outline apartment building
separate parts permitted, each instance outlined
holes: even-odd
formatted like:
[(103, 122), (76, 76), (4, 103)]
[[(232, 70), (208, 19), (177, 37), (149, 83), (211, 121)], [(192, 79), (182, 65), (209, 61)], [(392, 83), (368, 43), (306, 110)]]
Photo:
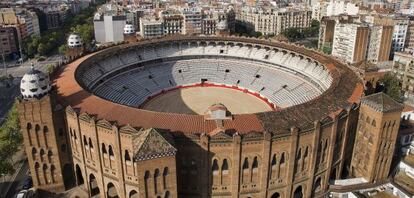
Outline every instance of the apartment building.
[(408, 53), (404, 52), (395, 52), (393, 60), (393, 73), (395, 74), (402, 84), (402, 88), (405, 92), (405, 95), (410, 97), (414, 97), (414, 56)]
[(176, 34), (186, 34), (185, 19), (184, 15), (180, 12), (176, 10), (167, 10), (160, 12), (160, 18), (162, 19), (164, 27), (163, 26), (164, 33), (165, 35)]
[(400, 17), (402, 18), (398, 18), (394, 19), (394, 29), (392, 41), (392, 47), (391, 56), (393, 56), (395, 52), (399, 52), (403, 51), (405, 47), (406, 39), (407, 34), (409, 25), (409, 19), (406, 17)]
[(369, 39), (369, 28), (366, 24), (358, 23), (340, 23), (335, 25), (335, 26), (332, 51), (332, 55), (337, 57), (349, 63), (356, 63), (365, 60), (366, 56)]
[(410, 16), (412, 17), (409, 17), (409, 21), (408, 25), (407, 32), (405, 40), (405, 48), (411, 51), (414, 50), (414, 16)]
[(325, 1), (321, 1), (316, 3), (312, 6), (312, 19), (313, 19), (320, 21), (324, 16), (328, 16), (349, 15), (358, 15), (359, 11), (359, 7), (357, 4), (349, 2), (338, 0), (330, 0), (329, 2)]
[(142, 18), (140, 21), (140, 33), (141, 37), (145, 38), (149, 38), (160, 37), (164, 35), (164, 25), (162, 21), (154, 18), (150, 18), (148, 17), (146, 18)]
[(185, 21), (186, 32), (189, 34), (201, 34), (202, 30), (202, 19), (203, 17), (200, 9), (196, 8), (192, 8), (190, 9), (186, 8), (182, 10), (182, 11)]
[(251, 29), (258, 32), (261, 32), (266, 35), (272, 34), (276, 35), (281, 33), (285, 30), (289, 28), (306, 28), (310, 26), (312, 18), (312, 10), (303, 8), (299, 9), (290, 7), (288, 8), (279, 9), (275, 10), (271, 9), (267, 10), (258, 10), (254, 8), (245, 8), (240, 11), (236, 11), (236, 20), (242, 22), (242, 24)]
[(95, 38), (98, 43), (115, 42), (125, 41), (124, 40), (124, 29), (126, 22), (126, 16), (124, 15), (106, 15), (98, 13), (94, 15), (94, 28)]
[(19, 35), (24, 39), (28, 36), (35, 35), (40, 36), (40, 32), (39, 21), (37, 15), (33, 12), (24, 8), (1, 8), (0, 11), (0, 25), (3, 26), (12, 26), (17, 27), (19, 31)]
[(388, 26), (374, 25), (369, 27), (369, 41), (367, 55), (367, 61), (377, 64), (376, 63), (387, 61), (388, 61), (390, 56), (392, 41), (393, 31), (394, 27), (392, 26)]
[(17, 32), (16, 28), (12, 27), (1, 27), (0, 25), (0, 54), (3, 55), (7, 56), (13, 53), (17, 53), (19, 49), (18, 38)]

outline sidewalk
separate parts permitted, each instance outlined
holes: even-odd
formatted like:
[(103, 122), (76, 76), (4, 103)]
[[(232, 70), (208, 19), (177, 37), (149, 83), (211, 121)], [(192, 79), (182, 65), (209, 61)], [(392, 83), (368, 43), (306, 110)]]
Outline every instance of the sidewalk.
[(0, 197), (2, 197), (6, 195), (14, 181), (16, 177), (19, 173), (20, 172), (24, 162), (26, 159), (26, 155), (22, 146), (19, 151), (12, 157), (14, 164), (13, 164), (15, 168), (15, 173), (10, 175), (6, 175), (0, 178)]

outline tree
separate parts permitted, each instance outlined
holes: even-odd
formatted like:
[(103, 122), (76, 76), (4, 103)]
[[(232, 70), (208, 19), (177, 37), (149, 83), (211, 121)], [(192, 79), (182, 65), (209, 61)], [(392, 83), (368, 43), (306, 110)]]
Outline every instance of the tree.
[(304, 38), (304, 36), (302, 32), (301, 33), (300, 29), (296, 28), (289, 28), (285, 29), (282, 33), (283, 35), (289, 39), (289, 41), (293, 42), (294, 41), (300, 40), (300, 39)]
[(9, 112), (5, 121), (0, 128), (0, 174), (5, 175), (14, 173), (15, 170), (13, 164), (12, 157), (19, 149), (22, 143), (23, 138), (20, 132), (20, 126), (17, 109), (16, 105), (15, 103)]
[(65, 54), (65, 53), (67, 49), (67, 45), (66, 44), (62, 44), (58, 49), (59, 53), (61, 54)]
[(44, 55), (45, 54), (47, 49), (45, 44), (41, 43), (38, 45), (37, 51), (40, 55)]
[(403, 93), (402, 92), (399, 81), (395, 76), (395, 75), (388, 73), (389, 74), (385, 74), (379, 81), (379, 86), (377, 86), (377, 88), (376, 92), (380, 92), (381, 91), (388, 95), (395, 100), (401, 102)]

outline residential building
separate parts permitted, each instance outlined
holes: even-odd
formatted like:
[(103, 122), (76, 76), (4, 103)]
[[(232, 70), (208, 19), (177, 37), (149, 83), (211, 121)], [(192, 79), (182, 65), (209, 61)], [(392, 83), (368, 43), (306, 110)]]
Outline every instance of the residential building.
[(185, 25), (187, 34), (201, 34), (202, 30), (202, 19), (203, 17), (200, 9), (196, 8), (191, 8), (193, 9), (183, 9), (182, 12), (184, 16), (185, 20)]
[(125, 16), (126, 14), (126, 20), (128, 24), (132, 24), (134, 26), (135, 30), (140, 30), (140, 22), (141, 18), (145, 15), (144, 10), (138, 9), (134, 9), (126, 11)]
[(329, 2), (325, 1), (321, 1), (316, 3), (312, 6), (312, 19), (319, 20), (321, 20), (324, 16), (328, 16), (349, 15), (358, 15), (359, 11), (359, 7), (358, 5), (354, 3), (341, 0), (330, 0)]
[(407, 48), (412, 51), (413, 49), (414, 51), (414, 16), (410, 16), (412, 17), (409, 17), (409, 21), (408, 25), (407, 32), (405, 40), (405, 47), (407, 50)]
[(358, 23), (340, 23), (335, 25), (333, 44), (332, 51), (332, 55), (337, 57), (349, 63), (356, 63), (365, 60), (366, 56), (369, 39), (369, 28), (366, 24)]
[(282, 33), (285, 29), (292, 28), (305, 28), (310, 27), (312, 15), (312, 11), (308, 9), (303, 8), (303, 9), (288, 7), (290, 8), (286, 8), (275, 10), (257, 10), (253, 8), (245, 8), (240, 11), (236, 11), (236, 20), (240, 21), (244, 25), (248, 28), (258, 32), (261, 32), (266, 35), (272, 34), (275, 35)]
[(16, 28), (12, 27), (1, 27), (0, 25), (0, 54), (3, 55), (7, 56), (13, 53), (17, 53), (19, 49), (18, 37)]
[(65, 14), (60, 11), (50, 11), (45, 13), (46, 17), (46, 22), (48, 30), (49, 29), (54, 29), (59, 28), (63, 25), (65, 18)]
[(40, 36), (40, 32), (39, 21), (37, 15), (33, 12), (24, 8), (1, 8), (0, 11), (0, 25), (5, 26), (13, 26), (18, 28), (20, 37), (22, 38), (26, 38), (28, 36), (35, 35)]
[(387, 61), (389, 60), (390, 53), (391, 49), (392, 41), (393, 30), (393, 26), (387, 26), (375, 25), (369, 27), (370, 32), (369, 35), (369, 41), (367, 55), (367, 61), (377, 64), (376, 63)]
[(164, 25), (162, 21), (154, 18), (142, 18), (140, 21), (140, 33), (141, 37), (146, 38), (151, 38), (160, 37), (164, 35)]
[(126, 16), (124, 15), (107, 15), (96, 13), (94, 19), (94, 28), (95, 38), (98, 43), (115, 42), (119, 42), (124, 40), (123, 29), (125, 27), (126, 21)]
[(391, 56), (393, 56), (395, 52), (400, 52), (404, 50), (409, 23), (409, 19), (405, 17), (401, 17), (403, 18), (398, 18), (394, 19), (395, 24), (394, 25), (394, 30), (392, 42), (392, 47)]
[(165, 35), (176, 34), (186, 34), (185, 21), (184, 15), (180, 12), (176, 10), (166, 10), (161, 12), (160, 13), (160, 18), (162, 19), (164, 27), (163, 29)]
[(414, 56), (411, 54), (404, 52), (395, 52), (393, 59), (393, 72), (400, 81), (402, 85), (402, 90), (406, 92), (405, 93), (406, 97), (410, 98), (414, 98)]

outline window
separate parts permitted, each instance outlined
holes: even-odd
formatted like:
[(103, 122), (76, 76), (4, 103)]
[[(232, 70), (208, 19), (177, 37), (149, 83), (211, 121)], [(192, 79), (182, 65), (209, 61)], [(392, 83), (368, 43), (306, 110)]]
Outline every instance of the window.
[(110, 157), (114, 157), (114, 155), (113, 150), (111, 145), (108, 146), (109, 155)]
[(217, 159), (214, 159), (213, 162), (212, 168), (213, 174), (217, 171), (219, 170)]
[(125, 161), (131, 161), (130, 156), (128, 150), (125, 150)]

